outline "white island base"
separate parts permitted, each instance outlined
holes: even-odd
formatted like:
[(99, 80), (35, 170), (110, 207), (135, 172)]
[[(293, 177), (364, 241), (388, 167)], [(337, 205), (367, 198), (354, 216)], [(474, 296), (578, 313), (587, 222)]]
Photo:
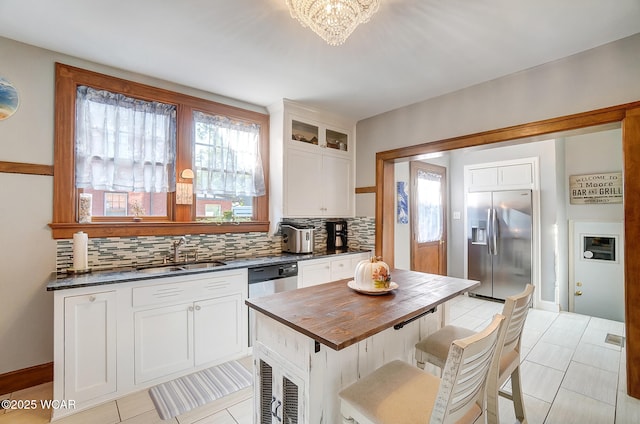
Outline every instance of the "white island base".
[(254, 357), (254, 385), (255, 413), (254, 423), (303, 424), (336, 424), (342, 422), (338, 392), (349, 385), (390, 361), (399, 359), (415, 365), (414, 346), (417, 341), (440, 328), (446, 307), (442, 304), (435, 313), (428, 314), (397, 329), (392, 327), (340, 350), (330, 348), (259, 312), (255, 314), (256, 333), (253, 353)]

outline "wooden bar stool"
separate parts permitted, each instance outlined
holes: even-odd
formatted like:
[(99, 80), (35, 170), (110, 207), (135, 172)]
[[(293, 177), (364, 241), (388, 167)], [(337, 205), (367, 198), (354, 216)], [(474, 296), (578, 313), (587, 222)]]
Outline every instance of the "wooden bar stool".
[[(498, 353), (500, 359), (495, 368), (490, 371), (487, 386), (487, 424), (495, 424), (499, 422), (498, 394), (513, 401), (516, 418), (523, 424), (527, 423), (524, 406), (520, 375), (520, 367), (521, 335), (528, 312), (531, 305), (534, 286), (528, 283), (523, 292), (506, 298), (502, 313), (505, 317), (499, 340)], [(468, 337), (476, 333), (465, 328), (447, 325), (416, 344), (415, 357), (419, 367), (423, 369), (426, 362), (432, 363), (442, 369), (452, 342), (462, 337)], [(512, 391), (511, 395), (499, 389), (509, 377), (511, 377)]]
[(385, 365), (340, 392), (342, 423), (379, 424), (454, 423), (484, 423), (484, 395), (488, 372), (495, 366), (499, 331), (504, 317), (498, 314), (484, 330), (467, 338), (453, 342), (446, 361), (442, 379), (428, 373), (402, 361), (396, 360)]

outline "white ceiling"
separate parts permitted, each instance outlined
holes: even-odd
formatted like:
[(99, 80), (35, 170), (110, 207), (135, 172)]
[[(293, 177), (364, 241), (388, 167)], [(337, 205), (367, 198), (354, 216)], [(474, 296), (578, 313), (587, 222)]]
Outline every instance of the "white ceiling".
[(640, 0), (381, 0), (381, 6), (370, 22), (359, 27), (341, 47), (331, 47), (310, 30), (291, 18), (283, 0), (0, 0), (0, 36), (107, 65), (167, 80), (266, 107), (284, 97), (359, 119), (364, 118), (555, 60), (640, 32)]

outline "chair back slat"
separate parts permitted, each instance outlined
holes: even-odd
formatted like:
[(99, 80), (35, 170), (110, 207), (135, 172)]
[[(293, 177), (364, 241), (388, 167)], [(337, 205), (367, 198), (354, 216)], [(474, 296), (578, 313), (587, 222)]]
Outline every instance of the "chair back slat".
[(482, 415), (485, 385), (486, 379), (496, 352), (499, 333), (504, 316), (498, 314), (486, 328), (480, 332), (469, 337), (454, 341), (450, 348), (430, 423), (451, 423), (456, 422), (474, 408), (478, 410), (478, 415)]
[(528, 312), (531, 306), (532, 301), (534, 286), (528, 284), (523, 292), (517, 295), (508, 297), (505, 302), (503, 313), (505, 317), (505, 324), (503, 330), (505, 332), (503, 344), (501, 348), (501, 352), (508, 352), (514, 349), (519, 349), (521, 336)]

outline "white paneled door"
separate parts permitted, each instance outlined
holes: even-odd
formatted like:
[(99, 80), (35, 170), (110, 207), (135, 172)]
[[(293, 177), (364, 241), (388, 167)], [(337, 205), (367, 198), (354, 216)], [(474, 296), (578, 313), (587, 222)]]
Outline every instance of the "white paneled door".
[(623, 224), (619, 222), (573, 221), (571, 226), (572, 230), (572, 238), (571, 242), (572, 250), (572, 264), (570, 268), (570, 296), (573, 300), (572, 311), (581, 314), (624, 322), (624, 253)]

